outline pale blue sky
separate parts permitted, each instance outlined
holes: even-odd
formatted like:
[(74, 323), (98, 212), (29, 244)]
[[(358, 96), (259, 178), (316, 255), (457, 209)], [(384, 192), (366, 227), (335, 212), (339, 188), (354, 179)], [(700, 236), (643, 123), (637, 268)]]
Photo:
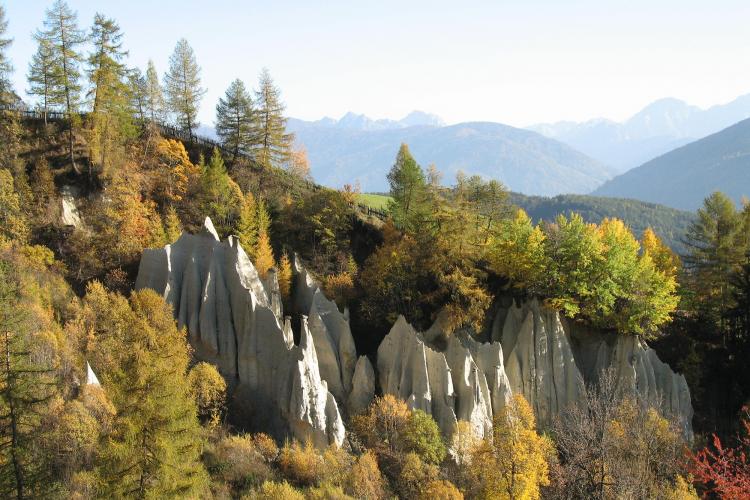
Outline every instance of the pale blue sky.
[[(488, 120), (523, 126), (542, 121), (581, 120), (601, 116), (622, 120), (656, 98), (673, 96), (704, 107), (750, 92), (750, 2), (738, 0), (520, 1), (391, 1), (366, 2), (330, 0), (316, 5), (311, 1), (154, 0), (69, 0), (69, 5), (78, 12), (80, 25), (88, 27), (97, 10), (118, 20), (125, 33), (131, 64), (143, 68), (150, 57), (162, 75), (177, 39), (186, 37), (195, 50), (207, 90), (200, 117), (204, 124), (212, 124), (216, 100), (237, 76), (253, 87), (260, 69), (267, 65), (283, 93), (289, 115), (307, 119), (341, 115), (350, 110), (378, 118), (399, 118), (415, 108), (435, 113), (450, 123), (472, 120)], [(2, 0), (8, 12), (17, 90), (24, 90), (28, 62), (35, 49), (30, 34), (42, 24), (45, 9), (53, 2), (46, 0)]]

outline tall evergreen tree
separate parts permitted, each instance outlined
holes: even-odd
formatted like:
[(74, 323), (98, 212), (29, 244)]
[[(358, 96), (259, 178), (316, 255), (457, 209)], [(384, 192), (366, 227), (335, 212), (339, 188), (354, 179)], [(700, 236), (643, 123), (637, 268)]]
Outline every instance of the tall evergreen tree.
[(149, 60), (146, 73), (146, 113), (149, 119), (153, 122), (163, 121), (164, 115), (164, 98), (162, 89), (156, 68), (152, 60)]
[(256, 108), (258, 112), (258, 124), (259, 130), (255, 153), (256, 161), (262, 165), (268, 167), (273, 166), (280, 167), (286, 162), (289, 156), (294, 137), (286, 131), (286, 119), (283, 114), (285, 109), (280, 97), (280, 91), (275, 85), (268, 70), (264, 68), (259, 76), (259, 88), (256, 92)]
[(35, 96), (40, 100), (38, 105), (41, 109), (43, 113), (45, 125), (47, 124), (47, 116), (48, 112), (57, 102), (54, 84), (58, 76), (52, 72), (55, 70), (53, 49), (48, 39), (42, 38), (37, 38), (38, 44), (37, 52), (32, 57), (27, 78), (29, 82), (28, 94)]
[(40, 44), (46, 39), (52, 49), (52, 92), (53, 102), (62, 104), (69, 119), (68, 134), (68, 152), (72, 166), (77, 173), (81, 173), (79, 168), (75, 162), (74, 149), (74, 124), (77, 118), (74, 114), (78, 111), (81, 90), (79, 65), (82, 59), (81, 54), (76, 50), (85, 40), (85, 34), (77, 27), (77, 14), (73, 12), (64, 0), (56, 0), (52, 7), (46, 11), (46, 18), (44, 22), (44, 29), (36, 33), (35, 37)]
[(216, 110), (217, 115), (216, 122), (216, 131), (226, 149), (232, 152), (232, 164), (236, 162), (238, 156), (249, 154), (253, 145), (257, 143), (258, 131), (256, 116), (251, 97), (241, 80), (235, 79), (227, 90), (224, 98), (220, 98)]
[(390, 209), (395, 225), (401, 230), (414, 231), (420, 227), (426, 214), (427, 206), (427, 186), (425, 176), (423, 171), (411, 154), (407, 145), (401, 144), (396, 160), (387, 177), (390, 185), (390, 192), (392, 199)]
[(51, 370), (39, 363), (32, 354), (30, 339), (33, 331), (30, 322), (20, 301), (20, 285), (9, 263), (0, 260), (0, 354), (2, 358), (0, 365), (0, 492), (4, 498), (29, 498), (39, 495), (39, 489), (45, 485), (45, 465), (35, 461), (34, 440), (43, 406), (52, 395)]
[(88, 94), (92, 104), (92, 134), (91, 141), (92, 157), (102, 168), (107, 166), (111, 152), (120, 145), (132, 129), (131, 93), (127, 83), (129, 71), (123, 62), (128, 53), (122, 49), (122, 32), (116, 22), (97, 12), (90, 36), (94, 49), (88, 60), (88, 72), (91, 88)]
[(88, 74), (91, 85), (91, 89), (88, 94), (92, 101), (92, 109), (93, 113), (99, 112), (101, 107), (116, 97), (118, 93), (123, 93), (125, 80), (128, 71), (123, 61), (128, 53), (122, 47), (123, 34), (115, 20), (107, 18), (98, 12), (95, 17), (93, 26), (90, 35), (94, 48), (88, 59)]
[(134, 292), (129, 299), (105, 291), (97, 282), (87, 290), (86, 307), (96, 335), (91, 361), (100, 367), (99, 376), (117, 410), (112, 431), (103, 449), (98, 473), (104, 482), (103, 495), (110, 498), (200, 498), (205, 494), (206, 474), (200, 462), (201, 438), (196, 404), (191, 395), (187, 377), (189, 360), (189, 349), (184, 332), (177, 329), (170, 306), (151, 290)]
[(8, 25), (4, 6), (0, 4), (0, 105), (8, 103), (12, 92), (12, 86), (10, 80), (10, 76), (13, 70), (13, 67), (7, 54), (7, 51), (13, 40), (6, 37)]
[(716, 192), (705, 199), (703, 207), (698, 210), (697, 218), (689, 227), (685, 242), (688, 248), (688, 254), (683, 258), (688, 272), (690, 289), (694, 296), (694, 305), (708, 319), (717, 325), (722, 335), (726, 334), (725, 314), (733, 305), (731, 285), (731, 275), (738, 270), (744, 256), (745, 248), (743, 241), (744, 236), (742, 220), (730, 198), (720, 192)]
[(193, 130), (199, 125), (197, 118), (200, 102), (206, 91), (201, 86), (200, 68), (197, 63), (194, 51), (184, 38), (179, 40), (173, 53), (170, 58), (170, 65), (169, 70), (165, 75), (164, 81), (166, 98), (169, 109), (175, 116), (177, 124), (193, 139)]
[(128, 73), (128, 82), (130, 98), (130, 105), (139, 123), (144, 124), (147, 118), (147, 104), (148, 106), (147, 82), (142, 72), (137, 68), (133, 68)]

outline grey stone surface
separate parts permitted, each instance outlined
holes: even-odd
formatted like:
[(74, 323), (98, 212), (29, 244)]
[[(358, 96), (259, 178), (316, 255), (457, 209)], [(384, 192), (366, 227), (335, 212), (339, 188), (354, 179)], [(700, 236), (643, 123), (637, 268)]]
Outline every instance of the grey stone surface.
[[(336, 399), (328, 390), (328, 384), (321, 376), (316, 348), (307, 320), (303, 317), (300, 346), (295, 346), (290, 321), (282, 319), (280, 301), (274, 298), (279, 288), (273, 274), (265, 285), (235, 237), (221, 243), (210, 220), (206, 219), (205, 225), (197, 235), (184, 234), (174, 243), (164, 248), (144, 251), (135, 289), (151, 288), (162, 294), (174, 308), (178, 326), (187, 328), (189, 340), (198, 358), (214, 363), (229, 382), (235, 398), (241, 399), (244, 407), (252, 408), (252, 418), (256, 424), (279, 436), (290, 434), (299, 439), (310, 439), (318, 446), (341, 445), (344, 437), (343, 424)], [(336, 357), (340, 349), (335, 343)]]

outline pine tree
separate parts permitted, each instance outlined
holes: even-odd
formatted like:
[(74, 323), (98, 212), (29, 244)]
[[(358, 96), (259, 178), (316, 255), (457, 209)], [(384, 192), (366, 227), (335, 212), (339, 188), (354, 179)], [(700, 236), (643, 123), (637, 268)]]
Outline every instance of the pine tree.
[(158, 73), (152, 60), (149, 60), (146, 73), (146, 113), (149, 119), (153, 122), (159, 122), (163, 120), (164, 116), (164, 98), (162, 88), (159, 81)]
[(142, 72), (137, 68), (133, 68), (128, 71), (128, 90), (130, 97), (130, 105), (138, 123), (144, 124), (146, 120), (147, 98), (147, 85), (146, 80)]
[(78, 110), (81, 89), (79, 64), (83, 58), (76, 48), (86, 41), (85, 34), (77, 27), (77, 15), (70, 8), (64, 0), (56, 0), (51, 9), (47, 10), (43, 30), (36, 33), (35, 37), (40, 44), (46, 39), (52, 50), (52, 66), (50, 74), (53, 75), (51, 96), (53, 103), (63, 105), (69, 121), (68, 132), (68, 151), (71, 163), (77, 174), (81, 172), (75, 161), (74, 150), (74, 125), (77, 120), (75, 114)]
[(166, 99), (169, 109), (175, 116), (177, 125), (187, 132), (192, 141), (193, 131), (199, 124), (197, 118), (200, 102), (206, 91), (201, 87), (200, 68), (197, 64), (194, 51), (184, 38), (179, 40), (173, 53), (170, 58), (170, 65), (169, 70), (166, 74), (164, 80)]
[(216, 110), (217, 115), (216, 122), (216, 131), (226, 149), (232, 152), (232, 164), (236, 163), (238, 156), (249, 154), (253, 145), (257, 142), (258, 131), (255, 112), (250, 95), (241, 80), (235, 79), (227, 90), (224, 98), (220, 98)]
[(283, 114), (285, 107), (281, 101), (279, 89), (275, 86), (268, 70), (264, 68), (259, 76), (259, 89), (256, 93), (256, 107), (258, 111), (259, 134), (255, 154), (256, 161), (263, 166), (268, 167), (274, 166), (279, 167), (283, 166), (288, 159), (293, 141), (293, 135), (286, 132), (286, 119)]
[[(151, 290), (134, 292), (129, 299), (106, 291), (97, 283), (88, 287), (86, 302), (96, 335), (91, 357), (100, 368), (99, 376), (117, 410), (112, 432), (104, 447), (98, 472), (103, 481), (103, 495), (112, 498), (132, 497), (141, 498), (198, 498), (205, 495), (207, 475), (200, 461), (201, 439), (196, 403), (192, 396), (188, 382), (189, 349), (184, 332), (177, 329), (170, 305)], [(116, 329), (106, 327), (118, 324)]]
[(7, 51), (13, 40), (9, 38), (4, 38), (7, 32), (8, 24), (4, 6), (0, 4), (0, 105), (10, 102), (10, 97), (12, 93), (12, 85), (10, 81), (10, 76), (13, 70), (13, 67), (7, 54)]
[(169, 244), (174, 243), (181, 236), (183, 229), (177, 213), (173, 206), (170, 205), (167, 210), (164, 225), (165, 229), (166, 243)]
[(390, 205), (390, 212), (397, 228), (408, 231), (415, 231), (421, 227), (427, 210), (427, 186), (425, 176), (423, 171), (411, 154), (407, 145), (402, 144), (397, 155), (396, 161), (392, 167), (387, 177), (390, 185), (390, 193), (393, 200)]
[(0, 241), (10, 241), (25, 242), (28, 235), (28, 229), (26, 221), (20, 205), (20, 199), (14, 188), (14, 182), (13, 177), (9, 171), (5, 169), (0, 169)]
[(744, 256), (745, 248), (742, 243), (745, 236), (742, 221), (731, 199), (717, 191), (705, 199), (703, 207), (698, 210), (697, 218), (689, 227), (685, 242), (689, 250), (683, 261), (689, 273), (689, 283), (693, 293), (697, 309), (718, 326), (721, 333), (726, 334), (724, 315), (733, 305), (730, 277), (738, 268)]
[(244, 196), (240, 212), (239, 221), (237, 227), (237, 234), (240, 244), (247, 254), (252, 258), (257, 244), (258, 238), (257, 207), (255, 198), (251, 192), (247, 192)]
[(51, 368), (40, 364), (32, 353), (31, 338), (33, 328), (20, 301), (20, 284), (14, 275), (10, 262), (0, 261), (0, 353), (2, 357), (0, 364), (0, 492), (4, 498), (14, 497), (20, 499), (38, 495), (40, 486), (48, 484), (44, 477), (45, 464), (38, 462), (38, 457), (44, 455), (34, 453), (34, 439), (39, 423), (39, 415), (46, 402), (52, 395)]
[(111, 100), (119, 93), (123, 91), (125, 78), (128, 70), (122, 62), (128, 53), (122, 49), (122, 40), (123, 34), (115, 20), (107, 18), (98, 12), (95, 17), (93, 26), (90, 34), (90, 38), (94, 46), (94, 51), (88, 59), (88, 74), (92, 87), (89, 93), (89, 97), (93, 97), (92, 108), (93, 113), (99, 112), (103, 102)]
[(255, 259), (254, 263), (259, 275), (262, 279), (265, 279), (269, 270), (273, 267), (275, 262), (270, 242), (270, 239), (267, 232), (261, 232), (258, 238), (258, 241), (255, 253)]
[(88, 74), (92, 90), (87, 94), (92, 101), (92, 123), (91, 140), (92, 157), (98, 160), (99, 166), (106, 167), (111, 153), (120, 146), (126, 137), (132, 133), (132, 114), (130, 98), (131, 94), (126, 82), (129, 72), (123, 62), (128, 53), (122, 49), (122, 33), (117, 23), (100, 14), (96, 14), (90, 37), (95, 49), (88, 59)]
[(47, 124), (47, 116), (49, 109), (56, 104), (56, 100), (54, 96), (54, 82), (57, 76), (52, 72), (55, 70), (53, 49), (48, 39), (38, 38), (38, 46), (37, 51), (32, 57), (27, 78), (29, 82), (29, 87), (28, 94), (35, 96), (40, 100), (39, 107), (41, 107), (43, 113), (45, 125)]
[(241, 201), (242, 196), (241, 191), (235, 182), (229, 177), (222, 157), (218, 148), (214, 148), (208, 164), (203, 167), (199, 182), (198, 203), (202, 217), (210, 216), (221, 236), (228, 234), (238, 212), (237, 208)]
[(288, 304), (291, 298), (292, 282), (292, 266), (290, 260), (286, 251), (284, 251), (279, 261), (278, 269), (278, 275), (277, 275), (280, 293), (285, 304)]

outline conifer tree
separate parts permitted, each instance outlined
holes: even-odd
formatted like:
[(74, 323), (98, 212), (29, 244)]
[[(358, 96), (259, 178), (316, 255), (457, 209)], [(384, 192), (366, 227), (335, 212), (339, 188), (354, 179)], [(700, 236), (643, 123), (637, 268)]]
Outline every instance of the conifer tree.
[(183, 230), (180, 220), (176, 211), (173, 206), (170, 205), (167, 209), (164, 223), (166, 242), (168, 244), (174, 243), (180, 236)]
[(152, 60), (149, 60), (146, 73), (146, 113), (149, 119), (153, 122), (158, 122), (163, 120), (164, 116), (164, 98), (162, 89), (156, 68)]
[(24, 242), (28, 235), (28, 229), (24, 215), (20, 205), (20, 199), (14, 188), (14, 182), (13, 177), (8, 169), (0, 169), (0, 241), (6, 240), (11, 241)]
[(258, 91), (256, 91), (256, 106), (258, 113), (259, 134), (255, 154), (256, 161), (263, 166), (268, 167), (274, 166), (278, 167), (283, 166), (289, 156), (294, 135), (286, 132), (286, 119), (283, 114), (285, 107), (281, 101), (280, 92), (274, 83), (268, 70), (264, 68), (260, 74)]
[(74, 149), (74, 126), (76, 122), (81, 90), (79, 65), (82, 59), (81, 55), (77, 50), (80, 45), (85, 42), (85, 34), (77, 27), (77, 15), (70, 8), (64, 0), (56, 0), (52, 7), (46, 11), (46, 18), (44, 22), (44, 29), (36, 33), (35, 37), (40, 44), (45, 40), (52, 49), (52, 66), (50, 74), (52, 75), (52, 102), (63, 106), (70, 122), (68, 128), (68, 152), (71, 163), (77, 174), (82, 173), (75, 162)]
[(292, 279), (292, 266), (290, 260), (286, 251), (284, 251), (279, 261), (278, 270), (278, 281), (280, 293), (285, 304), (291, 299)]
[(179, 40), (171, 57), (169, 70), (165, 75), (164, 80), (166, 99), (169, 109), (175, 116), (177, 125), (187, 132), (192, 141), (193, 131), (199, 124), (197, 118), (200, 102), (206, 91), (201, 86), (200, 68), (197, 63), (193, 49), (184, 38)]
[(92, 90), (87, 94), (92, 101), (92, 156), (102, 167), (106, 167), (111, 153), (122, 144), (124, 138), (132, 133), (132, 115), (129, 89), (126, 82), (129, 72), (122, 60), (128, 55), (122, 48), (122, 33), (117, 23), (101, 14), (96, 14), (90, 37), (95, 49), (88, 59), (88, 74)]
[(29, 67), (29, 72), (27, 78), (29, 82), (29, 88), (27, 92), (31, 95), (35, 96), (40, 100), (39, 105), (43, 113), (45, 125), (47, 124), (47, 116), (49, 109), (57, 103), (55, 97), (54, 90), (54, 83), (57, 76), (52, 72), (55, 68), (54, 63), (54, 54), (49, 40), (43, 38), (39, 38), (37, 51), (32, 57)]
[(87, 289), (86, 307), (96, 335), (91, 356), (100, 368), (99, 376), (117, 410), (112, 431), (104, 447), (98, 471), (103, 481), (102, 493), (108, 497), (164, 498), (168, 497), (197, 498), (205, 495), (206, 473), (200, 462), (201, 440), (196, 403), (192, 396), (188, 380), (189, 349), (184, 333), (176, 328), (171, 306), (151, 290), (134, 292), (129, 299), (106, 291), (96, 282)]
[(274, 266), (274, 260), (273, 251), (271, 247), (270, 240), (267, 232), (261, 232), (258, 238), (258, 241), (255, 253), (255, 259), (254, 263), (259, 275), (262, 279), (265, 279), (269, 270)]
[(258, 130), (255, 110), (253, 108), (251, 97), (241, 80), (235, 79), (227, 90), (224, 98), (220, 98), (216, 108), (216, 131), (224, 147), (232, 153), (232, 163), (235, 163), (239, 155), (246, 155), (250, 153), (253, 144), (257, 143)]
[(138, 68), (134, 68), (128, 71), (128, 91), (130, 95), (130, 105), (136, 118), (138, 123), (142, 124), (146, 122), (147, 96), (147, 87), (146, 80), (142, 72)]
[(722, 334), (726, 334), (725, 314), (733, 305), (730, 279), (733, 273), (739, 268), (744, 256), (745, 247), (742, 243), (745, 236), (742, 221), (731, 199), (718, 191), (705, 199), (704, 204), (698, 211), (697, 218), (689, 227), (685, 242), (689, 249), (684, 261), (689, 273), (689, 280), (694, 297), (696, 308), (717, 325)]
[(427, 186), (425, 176), (423, 171), (411, 154), (407, 145), (401, 144), (396, 160), (387, 177), (390, 185), (390, 192), (393, 199), (390, 205), (390, 212), (397, 228), (404, 230), (414, 231), (420, 228), (426, 215), (427, 205)]
[(257, 209), (255, 198), (250, 191), (244, 195), (240, 211), (239, 221), (237, 227), (237, 234), (240, 244), (247, 254), (252, 258), (257, 244), (258, 238)]
[(52, 395), (51, 369), (37, 361), (33, 355), (31, 343), (32, 327), (20, 299), (20, 285), (9, 262), (0, 261), (0, 354), (2, 358), (0, 365), (0, 494), (6, 498), (14, 497), (20, 499), (37, 496), (46, 483), (45, 476), (45, 464), (39, 463), (34, 454), (34, 437), (39, 424), (39, 416), (45, 403)]
[(124, 81), (127, 74), (127, 69), (122, 61), (128, 54), (122, 47), (122, 40), (123, 34), (115, 20), (107, 18), (98, 12), (95, 17), (93, 26), (90, 35), (90, 39), (94, 46), (94, 50), (88, 59), (88, 74), (91, 85), (91, 89), (88, 95), (93, 98), (92, 105), (93, 114), (99, 112), (103, 104), (117, 97), (116, 93), (124, 91)]
[(12, 92), (12, 86), (10, 81), (10, 77), (13, 67), (6, 52), (14, 40), (5, 37), (7, 32), (8, 22), (6, 18), (5, 7), (0, 4), (0, 105), (8, 103)]
[(200, 178), (198, 200), (202, 216), (210, 216), (220, 234), (227, 235), (238, 212), (237, 207), (241, 202), (242, 194), (236, 183), (229, 177), (222, 157), (218, 148), (214, 148), (208, 164), (203, 167)]

